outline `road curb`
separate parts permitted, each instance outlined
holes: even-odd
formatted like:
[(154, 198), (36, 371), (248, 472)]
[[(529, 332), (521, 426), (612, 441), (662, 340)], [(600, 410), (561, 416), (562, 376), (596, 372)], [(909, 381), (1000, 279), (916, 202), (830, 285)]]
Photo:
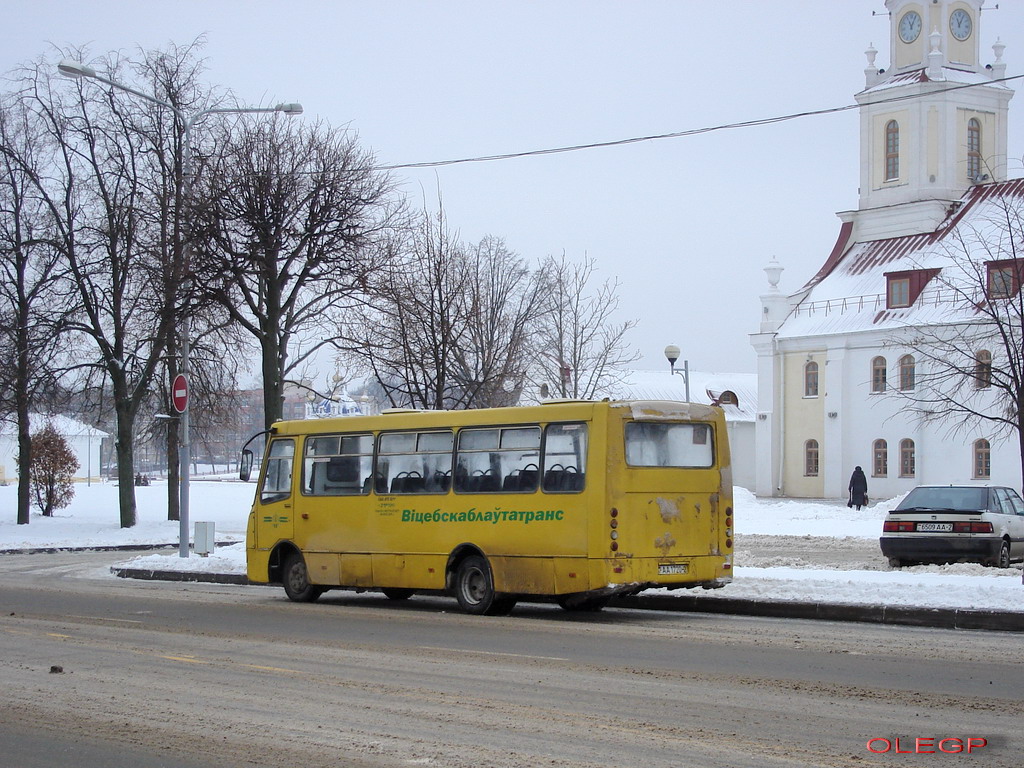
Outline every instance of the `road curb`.
[(246, 585), (251, 583), (245, 574), (234, 574), (182, 571), (163, 570), (132, 568), (123, 568), (112, 565), (111, 572), (118, 577), (145, 580), (154, 580), (178, 582), (193, 582), (240, 585)]
[[(610, 606), (653, 611), (707, 613), (845, 622), (853, 622), (949, 629), (1024, 632), (1024, 613), (894, 606), (785, 601), (775, 602), (734, 598), (700, 597), (685, 595), (641, 595), (612, 599)], [(246, 575), (112, 567), (110, 571), (120, 578), (243, 585), (251, 583)]]
[(774, 602), (733, 598), (659, 595), (639, 595), (612, 600), (611, 605), (629, 608), (662, 611), (715, 613), (741, 615), (851, 622), (873, 623), (934, 628), (1024, 632), (1024, 613), (896, 606), (785, 601)]

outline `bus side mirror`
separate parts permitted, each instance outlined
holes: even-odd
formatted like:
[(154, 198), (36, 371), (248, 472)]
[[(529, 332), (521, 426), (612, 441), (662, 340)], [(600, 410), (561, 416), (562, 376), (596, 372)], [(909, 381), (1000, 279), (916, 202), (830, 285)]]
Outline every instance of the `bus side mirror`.
[(253, 461), (253, 452), (248, 449), (244, 449), (241, 458), (239, 466), (239, 477), (241, 481), (246, 482), (250, 480)]

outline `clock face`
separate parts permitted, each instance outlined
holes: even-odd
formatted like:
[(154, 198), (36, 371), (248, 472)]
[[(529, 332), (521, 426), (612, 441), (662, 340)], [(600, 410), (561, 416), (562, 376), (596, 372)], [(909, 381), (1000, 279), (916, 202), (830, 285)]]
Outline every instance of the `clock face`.
[(898, 30), (900, 39), (905, 43), (911, 43), (916, 40), (921, 31), (922, 25), (922, 20), (919, 14), (915, 11), (908, 11), (900, 20)]
[(972, 20), (969, 14), (965, 11), (961, 9), (957, 9), (950, 15), (950, 28), (951, 32), (956, 39), (962, 41), (967, 39), (972, 34)]

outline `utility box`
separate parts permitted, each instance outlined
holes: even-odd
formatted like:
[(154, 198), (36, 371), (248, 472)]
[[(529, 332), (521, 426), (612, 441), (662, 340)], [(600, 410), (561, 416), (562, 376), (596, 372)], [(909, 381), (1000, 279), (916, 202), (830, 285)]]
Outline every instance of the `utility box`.
[(194, 539), (193, 549), (195, 554), (206, 557), (215, 550), (215, 522), (195, 522)]

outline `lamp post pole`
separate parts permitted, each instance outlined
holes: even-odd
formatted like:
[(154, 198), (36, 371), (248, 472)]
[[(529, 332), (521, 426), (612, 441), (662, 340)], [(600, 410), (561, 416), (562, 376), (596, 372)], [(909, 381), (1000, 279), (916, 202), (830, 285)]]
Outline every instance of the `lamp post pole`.
[(681, 353), (680, 348), (674, 345), (670, 345), (665, 348), (664, 353), (670, 364), (670, 370), (673, 375), (678, 373), (684, 377), (685, 387), (685, 398), (686, 402), (690, 402), (690, 394), (688, 360), (683, 360), (683, 371), (676, 371), (675, 364)]
[[(188, 295), (191, 291), (191, 219), (188, 214), (193, 179), (192, 160), (192, 128), (200, 119), (213, 114), (281, 113), (291, 116), (303, 113), (302, 105), (297, 103), (282, 103), (272, 107), (231, 107), (202, 109), (189, 116), (171, 103), (102, 75), (92, 68), (76, 61), (65, 59), (58, 64), (59, 73), (72, 79), (85, 78), (95, 80), (171, 110), (183, 126), (182, 169), (182, 191), (179, 205), (183, 211), (184, 230), (181, 257), (182, 291), (186, 298), (180, 323), (181, 373), (190, 387), (190, 353), (191, 315), (189, 311)], [(190, 442), (190, 393), (187, 392), (179, 423), (179, 557), (189, 558)]]

